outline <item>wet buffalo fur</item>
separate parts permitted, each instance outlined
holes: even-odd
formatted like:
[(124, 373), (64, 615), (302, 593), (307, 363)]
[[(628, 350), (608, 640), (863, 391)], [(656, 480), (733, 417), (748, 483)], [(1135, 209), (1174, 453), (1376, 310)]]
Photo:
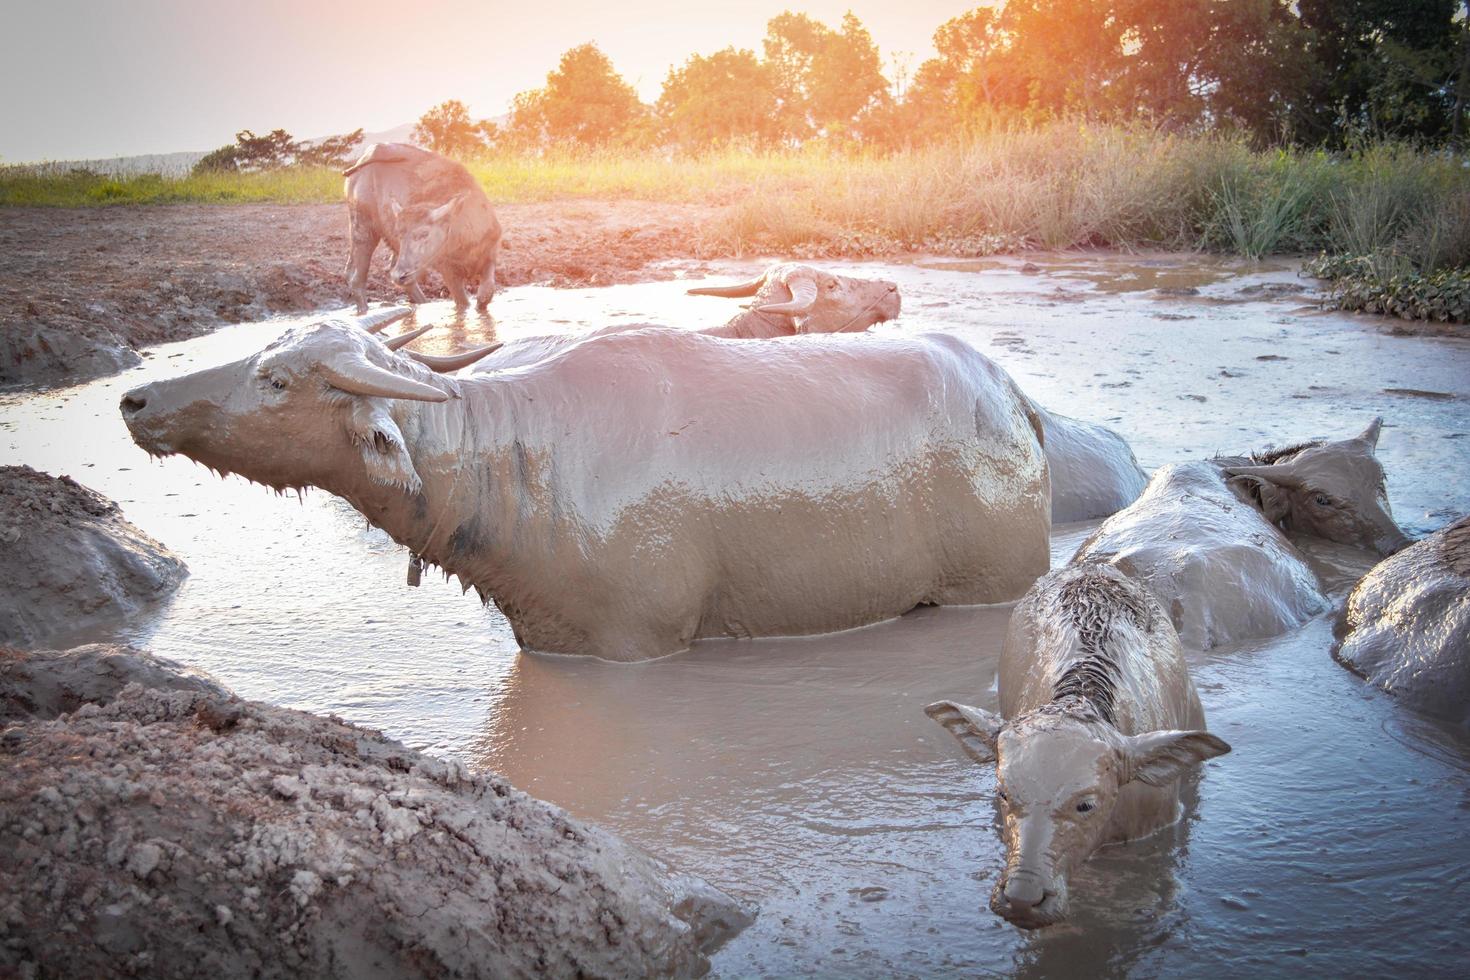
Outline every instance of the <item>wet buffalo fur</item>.
[(1149, 605), (1137, 589), (1105, 576), (1093, 575), (1069, 580), (1060, 588), (1059, 605), (1070, 618), (1084, 656), (1069, 666), (1054, 687), (1054, 701), (1077, 698), (1091, 705), (1100, 717), (1115, 725), (1116, 697), (1120, 666), (1110, 653), (1115, 627), (1127, 622), (1145, 633), (1153, 623)]

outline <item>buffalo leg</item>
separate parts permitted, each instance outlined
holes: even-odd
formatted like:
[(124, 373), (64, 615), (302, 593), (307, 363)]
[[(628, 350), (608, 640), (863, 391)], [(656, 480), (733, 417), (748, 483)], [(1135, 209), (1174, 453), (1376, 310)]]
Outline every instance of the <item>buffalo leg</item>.
[(357, 314), (361, 315), (367, 312), (366, 286), (373, 253), (378, 243), (378, 238), (354, 226), (351, 232), (351, 250), (347, 267), (348, 290), (351, 297), (356, 303)]
[(495, 259), (491, 258), (481, 276), (476, 296), (478, 310), (485, 310), (493, 296), (497, 287), (495, 271)]
[(457, 309), (464, 309), (468, 307), (469, 301), (464, 285), (464, 280), (455, 273), (446, 273), (441, 271), (441, 275)]

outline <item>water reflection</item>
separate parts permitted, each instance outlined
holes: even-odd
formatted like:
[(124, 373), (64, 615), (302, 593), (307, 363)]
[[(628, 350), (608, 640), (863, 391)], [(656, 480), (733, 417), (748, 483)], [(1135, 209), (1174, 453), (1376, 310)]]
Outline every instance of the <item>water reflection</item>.
[[(1102, 851), (1074, 877), (1071, 925), (1025, 935), (988, 912), (988, 895), (1002, 864), (991, 771), (969, 763), (919, 708), (943, 696), (994, 706), (995, 665), (1009, 608), (927, 609), (860, 631), (815, 639), (704, 642), (687, 655), (633, 667), (519, 655), (503, 617), (431, 576), (416, 590), (403, 586), (405, 553), (343, 503), (318, 492), (298, 503), (178, 460), (151, 462), (128, 441), (115, 405), (126, 387), (258, 351), (285, 323), (248, 325), (154, 351), (144, 366), (117, 378), (43, 395), (0, 395), (0, 453), (55, 473), (67, 473), (122, 503), (128, 518), (184, 556), (194, 573), (169, 607), (122, 638), (143, 638), (160, 653), (213, 672), (248, 696), (342, 715), (422, 746), (504, 772), (519, 788), (566, 806), (763, 907), (759, 921), (715, 960), (721, 975), (978, 976), (1451, 974), (1461, 970), (1470, 949), (1470, 752), (1462, 735), (1416, 717), (1331, 662), (1328, 620), (1268, 642), (1190, 656), (1211, 725), (1235, 750), (1207, 765), (1183, 823), (1148, 840)], [(1470, 429), (1464, 401), (1394, 397), (1387, 389), (1462, 391), (1470, 371), (1470, 343), (1381, 336), (1365, 320), (1299, 313), (1270, 301), (1224, 304), (1204, 301), (1292, 275), (1210, 262), (1129, 271), (1137, 261), (1069, 258), (1028, 273), (1020, 260), (998, 260), (975, 272), (875, 264), (854, 269), (900, 282), (906, 313), (880, 330), (950, 330), (974, 342), (1054, 411), (1111, 422), (1129, 436), (1144, 466), (1357, 429), (1376, 413), (1388, 419), (1380, 450), (1400, 522), (1422, 532), (1469, 508), (1470, 455), (1445, 450)], [(704, 327), (734, 312), (666, 281), (598, 290), (509, 289), (497, 295), (488, 316), (428, 303), (405, 325), (440, 323), (414, 347), (441, 354), (519, 336), (642, 321)], [(1336, 599), (1361, 572), (1361, 555), (1308, 548)], [(1067, 560), (1090, 526), (1056, 528), (1053, 561)], [(1195, 282), (1204, 296), (1159, 295), (1157, 288)], [(1058, 283), (1083, 299), (1057, 304)]]

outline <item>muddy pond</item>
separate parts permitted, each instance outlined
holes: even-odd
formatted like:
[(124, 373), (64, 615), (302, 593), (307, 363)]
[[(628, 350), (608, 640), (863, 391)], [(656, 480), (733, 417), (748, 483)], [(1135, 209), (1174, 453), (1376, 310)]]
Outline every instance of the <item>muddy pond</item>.
[[(0, 457), (75, 478), (120, 502), (129, 518), (187, 560), (193, 574), (172, 602), (133, 631), (121, 637), (213, 674), (244, 696), (344, 716), (423, 748), (503, 772), (516, 786), (600, 824), (761, 907), (760, 920), (714, 959), (718, 975), (1332, 976), (1398, 973), (1463, 976), (1470, 954), (1470, 738), (1406, 711), (1332, 661), (1329, 617), (1273, 641), (1189, 654), (1210, 725), (1235, 751), (1206, 765), (1180, 825), (1141, 843), (1103, 850), (1074, 880), (1071, 923), (1028, 935), (1000, 921), (985, 906), (1004, 855), (996, 831), (993, 772), (972, 765), (920, 707), (943, 696), (993, 706), (995, 665), (1009, 607), (929, 608), (865, 629), (813, 639), (703, 642), (686, 655), (634, 666), (518, 654), (504, 618), (435, 575), (405, 587), (406, 552), (329, 494), (280, 497), (238, 479), (222, 480), (182, 458), (153, 463), (129, 441), (115, 406), (127, 387), (255, 351), (288, 324), (273, 320), (154, 350), (141, 366), (115, 378), (42, 394), (0, 394)], [(1074, 256), (850, 265), (851, 272), (898, 281), (905, 313), (879, 331), (949, 330), (979, 346), (1049, 409), (1110, 424), (1130, 439), (1143, 467), (1313, 437), (1356, 434), (1374, 414), (1386, 419), (1379, 447), (1396, 516), (1417, 537), (1470, 510), (1470, 341), (1386, 335), (1373, 320), (1318, 312), (1293, 263), (1246, 265), (1197, 257)], [(447, 324), (417, 346), (438, 353), (484, 339), (643, 321), (699, 327), (724, 321), (735, 301), (684, 296), (682, 282), (583, 290), (507, 289), (493, 302), (494, 323), (431, 304), (417, 318)], [(1368, 560), (1337, 548), (1313, 552), (1338, 600)], [(1064, 563), (1092, 525), (1056, 528), (1053, 560)], [(732, 278), (757, 267), (729, 264)]]

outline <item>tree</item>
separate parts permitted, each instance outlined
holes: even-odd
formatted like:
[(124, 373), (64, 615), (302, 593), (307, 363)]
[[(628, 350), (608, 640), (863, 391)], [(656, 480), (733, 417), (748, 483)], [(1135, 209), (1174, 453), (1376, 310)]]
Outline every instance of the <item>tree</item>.
[(1309, 50), (1313, 60), (1313, 99), (1307, 127), (1314, 137), (1325, 138), (1354, 130), (1390, 136), (1439, 138), (1460, 132), (1457, 95), (1463, 84), (1464, 5), (1454, 0), (1298, 0), (1300, 22), (1310, 33)]
[(363, 138), (364, 130), (360, 128), (350, 133), (324, 138), (312, 145), (302, 147), (297, 157), (297, 164), (303, 166), (321, 167), (339, 170), (351, 165), (354, 160), (354, 153)]
[(481, 151), (494, 142), (498, 134), (498, 127), (489, 120), (473, 120), (464, 104), (458, 100), (447, 100), (424, 113), (416, 123), (411, 138), (413, 142), (439, 154), (455, 157), (467, 156)]
[(806, 15), (787, 11), (769, 20), (763, 45), (766, 63), (772, 75), (776, 96), (773, 116), (781, 130), (790, 138), (801, 139), (817, 134), (841, 138), (858, 138), (862, 132), (864, 115), (881, 109), (889, 103), (888, 83), (881, 71), (881, 57), (867, 30), (851, 12), (845, 15), (839, 32)]
[(522, 144), (572, 143), (590, 147), (630, 141), (648, 114), (633, 88), (618, 75), (607, 56), (589, 42), (571, 49), (562, 55), (557, 69), (548, 73), (546, 87), (518, 94), (513, 101), (510, 125), (511, 137)]
[(708, 56), (692, 55), (683, 67), (670, 69), (655, 109), (665, 138), (684, 146), (704, 146), (724, 144), (743, 139), (758, 143), (768, 143), (780, 138), (780, 131), (772, 116), (777, 100), (771, 69), (759, 61), (752, 51), (730, 47)]

